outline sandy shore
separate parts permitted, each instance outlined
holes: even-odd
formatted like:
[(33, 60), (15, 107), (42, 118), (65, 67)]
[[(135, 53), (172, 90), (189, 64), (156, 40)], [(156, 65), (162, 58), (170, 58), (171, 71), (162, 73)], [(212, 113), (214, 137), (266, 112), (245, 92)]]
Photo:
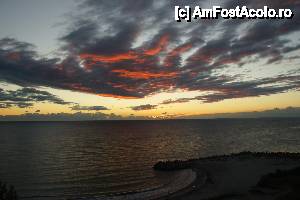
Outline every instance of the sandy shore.
[(110, 197), (108, 196), (96, 197), (92, 199), (95, 200), (149, 200), (160, 199), (171, 195), (190, 186), (196, 179), (196, 172), (191, 169), (182, 169), (184, 170), (179, 170), (175, 175), (173, 181), (168, 184), (163, 186), (163, 187), (152, 190), (138, 192), (132, 193), (128, 192), (127, 194), (122, 194)]
[[(300, 166), (300, 159), (299, 155), (295, 157), (271, 155), (261, 155), (259, 156), (249, 153), (225, 157), (221, 156), (207, 159), (201, 159), (192, 161), (192, 166), (196, 173), (201, 174), (201, 177), (206, 177), (204, 183), (202, 179), (197, 179), (193, 184), (193, 185), (178, 193), (169, 196), (167, 199), (182, 200), (247, 200), (251, 199), (260, 200), (280, 200), (291, 199), (295, 200), (300, 199), (300, 168), (290, 176), (288, 172), (295, 168)], [(278, 170), (285, 170), (279, 178), (274, 175), (270, 177), (264, 175), (276, 172)]]
[(300, 154), (278, 153), (257, 153), (243, 152), (245, 153), (234, 154), (226, 156), (217, 156), (186, 161), (176, 161), (160, 163), (159, 167), (153, 167), (157, 170), (168, 171), (176, 171), (176, 174), (172, 182), (161, 187), (151, 190), (136, 192), (128, 192), (125, 194), (121, 194), (114, 196), (107, 196), (95, 197), (89, 200), (183, 200), (274, 200), (300, 200)]

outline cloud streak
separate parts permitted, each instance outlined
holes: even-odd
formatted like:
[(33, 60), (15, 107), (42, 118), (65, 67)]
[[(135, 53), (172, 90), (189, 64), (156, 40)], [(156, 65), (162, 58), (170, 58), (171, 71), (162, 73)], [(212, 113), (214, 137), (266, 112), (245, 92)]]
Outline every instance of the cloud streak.
[(70, 108), (75, 111), (99, 111), (110, 110), (104, 106), (84, 106), (76, 105)]
[(145, 104), (147, 105), (143, 105), (135, 106), (131, 107), (132, 110), (137, 111), (149, 110), (156, 109), (157, 105)]
[(13, 91), (11, 90), (4, 90), (0, 88), (0, 108), (11, 108), (9, 107), (15, 106), (21, 108), (27, 108), (33, 106), (34, 103), (45, 103), (45, 102), (63, 105), (72, 104), (71, 102), (67, 102), (52, 94), (46, 91), (36, 90), (38, 89), (32, 88), (24, 88)]

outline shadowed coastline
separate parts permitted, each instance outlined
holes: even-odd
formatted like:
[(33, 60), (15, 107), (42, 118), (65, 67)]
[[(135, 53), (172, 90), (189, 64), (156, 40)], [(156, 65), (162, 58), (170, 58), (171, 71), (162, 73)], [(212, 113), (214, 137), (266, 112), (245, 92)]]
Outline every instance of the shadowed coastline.
[[(160, 161), (153, 166), (153, 170), (166, 171), (172, 171), (186, 169), (193, 169), (197, 174), (197, 180), (189, 187), (170, 195), (164, 199), (187, 200), (222, 200), (233, 199), (240, 200), (257, 199), (284, 200), (282, 199), (292, 200), (296, 200), (300, 199), (300, 153), (278, 152), (242, 152), (228, 155), (213, 156), (183, 161), (179, 160), (171, 161)], [(198, 180), (200, 176), (202, 179)]]
[(197, 161), (210, 160), (224, 160), (232, 158), (241, 158), (247, 156), (258, 158), (275, 159), (295, 159), (300, 161), (300, 153), (282, 152), (255, 152), (246, 151), (238, 153), (234, 153), (227, 155), (218, 155), (206, 157), (195, 159), (184, 160), (180, 160), (168, 161), (170, 160), (164, 161), (160, 161), (155, 164), (154, 164), (153, 168), (154, 170), (165, 171), (171, 171), (185, 169), (192, 168), (195, 166), (195, 162)]
[(14, 187), (15, 186), (10, 185), (8, 188), (8, 185), (6, 183), (2, 183), (0, 180), (0, 200), (17, 200), (19, 199), (16, 191)]

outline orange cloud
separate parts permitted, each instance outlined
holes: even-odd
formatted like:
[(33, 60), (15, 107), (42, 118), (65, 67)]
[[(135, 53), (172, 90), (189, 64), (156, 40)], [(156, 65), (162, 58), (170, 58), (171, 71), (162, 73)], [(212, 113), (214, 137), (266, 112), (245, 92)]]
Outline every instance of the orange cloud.
[(162, 36), (155, 47), (149, 49), (145, 51), (144, 52), (145, 55), (152, 56), (159, 54), (161, 51), (165, 49), (168, 44), (169, 40), (169, 35), (166, 35)]
[(189, 50), (192, 48), (192, 44), (188, 43), (186, 44), (184, 44), (172, 50), (169, 54), (169, 56), (176, 56)]
[(87, 54), (80, 54), (80, 58), (85, 60), (89, 60), (95, 62), (101, 62), (112, 63), (119, 62), (125, 60), (130, 60), (138, 58), (138, 57), (133, 51), (129, 51), (131, 52), (126, 53), (111, 55), (106, 55), (108, 56), (103, 55)]
[(146, 79), (155, 78), (159, 78), (166, 77), (164, 78), (172, 77), (176, 77), (178, 73), (176, 72), (164, 72), (154, 73), (148, 72), (132, 71), (120, 69), (115, 69), (117, 70), (112, 70), (112, 72), (117, 73), (118, 73), (120, 77), (130, 78), (135, 79)]
[[(129, 51), (129, 52), (111, 55), (100, 55), (85, 53), (79, 55), (79, 57), (83, 60), (84, 60), (88, 61), (87, 66), (92, 66), (92, 65), (97, 63), (98, 62), (113, 63), (122, 61), (127, 60), (133, 60), (137, 63), (142, 63), (146, 60), (140, 57), (142, 57), (141, 53), (140, 56), (137, 52), (133, 51)], [(169, 40), (169, 36), (167, 35), (163, 35), (158, 42), (154, 47), (144, 51), (143, 55), (151, 56), (155, 56), (156, 55), (166, 48), (167, 45)]]
[(71, 88), (73, 90), (77, 90), (83, 92), (89, 93), (93, 93), (93, 91), (91, 89), (84, 86), (81, 85), (83, 84), (77, 83), (73, 83), (71, 84), (66, 84), (66, 87)]
[(173, 58), (176, 57), (181, 56), (179, 55), (191, 49), (192, 48), (192, 44), (187, 43), (175, 48), (170, 52), (169, 52), (164, 61), (164, 66), (169, 67), (173, 66), (172, 65)]
[(140, 97), (127, 96), (123, 96), (119, 95), (109, 94), (102, 93), (97, 95), (104, 97), (109, 97), (121, 99), (137, 99)]
[(121, 88), (119, 89), (125, 90), (130, 92), (134, 92), (136, 89), (134, 87), (130, 87), (126, 84), (109, 82), (108, 84), (112, 85), (113, 88)]

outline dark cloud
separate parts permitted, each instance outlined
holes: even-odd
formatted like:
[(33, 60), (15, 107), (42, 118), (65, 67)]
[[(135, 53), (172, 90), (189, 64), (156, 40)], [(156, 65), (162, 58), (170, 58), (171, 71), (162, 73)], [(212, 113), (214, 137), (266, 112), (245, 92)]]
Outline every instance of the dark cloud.
[[(263, 79), (258, 81), (246, 82), (236, 82), (228, 84), (218, 85), (210, 85), (210, 88), (214, 88), (213, 90), (218, 92), (203, 95), (190, 98), (181, 98), (173, 100), (171, 99), (162, 102), (161, 104), (184, 103), (194, 100), (198, 100), (205, 103), (209, 103), (221, 101), (227, 99), (262, 96), (263, 95), (268, 95), (280, 93), (282, 92), (300, 88), (300, 76), (278, 76), (278, 77)], [(277, 86), (273, 85), (265, 86), (273, 83), (285, 83), (281, 86)]]
[(109, 110), (109, 109), (103, 106), (82, 106), (76, 105), (70, 108), (73, 110), (78, 111), (98, 111)]
[(67, 104), (72, 104), (69, 102), (67, 102), (52, 94), (48, 92), (35, 89), (36, 88), (24, 88), (13, 91), (11, 90), (6, 90), (0, 89), (0, 108), (9, 108), (13, 106), (16, 106), (20, 108), (25, 108), (33, 106), (33, 103), (40, 102), (48, 102), (56, 104), (66, 105)]
[(294, 117), (299, 118), (300, 116), (300, 107), (288, 107), (286, 108), (280, 108), (282, 109), (277, 108), (261, 111), (246, 112), (230, 113), (226, 113), (208, 114), (196, 115), (185, 117), (177, 117), (180, 118), (199, 119), (205, 119), (224, 118), (290, 118)]
[(194, 100), (197, 98), (180, 98), (175, 100), (169, 99), (164, 101), (160, 104), (167, 104), (180, 103), (184, 103), (188, 102), (192, 100)]
[(73, 114), (67, 113), (44, 114), (36, 113), (29, 113), (18, 115), (12, 115), (0, 116), (0, 121), (76, 121), (95, 120), (116, 119), (120, 118), (119, 117), (119, 116), (112, 114), (113, 115), (108, 115), (101, 113), (84, 113), (78, 112)]
[[(230, 69), (231, 65), (244, 66), (251, 57), (258, 62), (266, 59), (266, 64), (276, 64), (290, 58), (287, 54), (299, 50), (299, 39), (290, 38), (290, 34), (300, 31), (300, 19), (297, 13), (300, 7), (298, 1), (265, 1), (264, 5), (281, 8), (292, 8), (295, 13), (294, 19), (280, 20), (205, 20), (192, 23), (178, 23), (173, 20), (174, 5), (194, 5), (195, 1), (144, 1), (138, 2), (133, 0), (121, 1), (114, 0), (106, 1), (87, 0), (80, 4), (80, 9), (87, 12), (75, 18), (60, 41), (64, 43), (61, 49), (65, 58), (48, 59), (39, 57), (33, 46), (10, 38), (0, 39), (0, 80), (25, 87), (42, 86), (83, 92), (119, 98), (141, 98), (151, 94), (179, 89), (194, 91), (205, 91), (210, 94), (191, 99), (187, 98), (175, 100), (177, 102), (185, 102), (196, 99), (205, 102), (214, 102), (226, 99), (265, 95), (269, 95), (299, 89), (299, 78), (298, 74), (291, 75), (283, 72), (278, 79), (273, 77), (243, 81), (240, 77), (227, 74), (216, 73), (216, 70)], [(259, 1), (245, 1), (244, 4), (253, 7), (263, 4)], [(233, 7), (237, 2), (228, 0), (223, 3), (228, 7)], [(194, 52), (184, 60), (182, 55), (191, 51)], [(205, 6), (208, 1), (202, 1), (198, 3)], [(55, 103), (63, 103), (57, 99)], [(36, 99), (32, 101), (40, 101)]]
[(158, 106), (157, 105), (145, 104), (147, 105), (143, 105), (135, 106), (131, 107), (131, 109), (136, 111), (149, 110), (154, 109)]
[(110, 120), (141, 120), (150, 119), (149, 117), (137, 116), (133, 116), (123, 117), (119, 115), (117, 115), (113, 113), (109, 114), (105, 114), (100, 112), (94, 113), (87, 113), (78, 112), (74, 113), (51, 113), (47, 114), (33, 113), (27, 113), (19, 115), (0, 115), (0, 121), (79, 121)]
[(33, 103), (19, 102), (0, 102), (0, 108), (9, 108), (14, 107), (25, 108), (33, 106)]

